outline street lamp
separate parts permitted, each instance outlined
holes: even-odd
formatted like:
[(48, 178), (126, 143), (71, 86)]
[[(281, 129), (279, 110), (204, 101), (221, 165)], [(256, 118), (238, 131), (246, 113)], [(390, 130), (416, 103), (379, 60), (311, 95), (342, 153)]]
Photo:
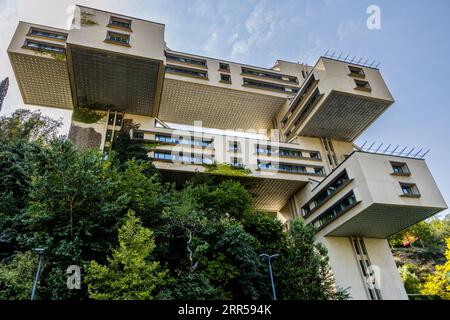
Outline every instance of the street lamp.
[(44, 248), (36, 248), (32, 250), (39, 256), (39, 260), (38, 267), (35, 279), (33, 286), (31, 297), (31, 300), (34, 300), (35, 298), (36, 289), (40, 274), (42, 263), (43, 257), (45, 250)]
[(259, 255), (260, 258), (267, 258), (269, 267), (269, 272), (271, 283), (272, 288), (273, 300), (277, 300), (273, 276), (272, 269), (271, 259), (279, 256), (279, 254), (277, 254), (269, 255), (264, 253)]

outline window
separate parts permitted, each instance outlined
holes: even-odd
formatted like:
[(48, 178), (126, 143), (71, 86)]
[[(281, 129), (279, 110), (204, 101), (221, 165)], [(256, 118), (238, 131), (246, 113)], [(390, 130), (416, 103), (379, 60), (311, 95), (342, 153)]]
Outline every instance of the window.
[(241, 159), (237, 158), (238, 157), (234, 157), (232, 158), (231, 159), (231, 165), (234, 167), (242, 168), (243, 167), (243, 163), (242, 163)]
[(287, 92), (286, 87), (282, 86), (283, 85), (278, 85), (270, 83), (244, 78), (244, 84), (242, 85), (260, 89), (271, 90), (283, 92)]
[(118, 44), (122, 45), (129, 46), (130, 38), (130, 36), (126, 34), (119, 33), (108, 31), (107, 33), (107, 37), (105, 41), (111, 43)]
[(222, 74), (221, 72), (220, 77), (221, 78), (220, 82), (225, 83), (231, 84), (231, 76), (228, 74)]
[(211, 140), (206, 140), (196, 139), (189, 137), (174, 137), (167, 135), (156, 134), (155, 136), (155, 140), (162, 143), (173, 144), (178, 145), (178, 144), (195, 146), (202, 147), (209, 147), (211, 146), (213, 141)]
[(302, 152), (300, 150), (284, 149), (279, 149), (279, 156), (288, 157), (302, 158)]
[(229, 147), (229, 151), (238, 152), (242, 151), (241, 150), (240, 143), (235, 141), (234, 142), (230, 142)]
[(288, 134), (289, 135), (294, 132), (294, 129), (298, 128), (298, 127), (306, 118), (309, 113), (322, 96), (320, 93), (318, 87), (305, 104), (301, 111), (298, 114), (295, 119), (296, 119), (294, 123), (293, 124), (293, 129), (292, 127)]
[(154, 155), (154, 159), (165, 160), (175, 160), (175, 155), (170, 152), (166, 151), (155, 151)]
[(321, 159), (320, 154), (319, 152), (310, 152), (310, 157), (313, 159)]
[(25, 42), (24, 47), (32, 50), (48, 52), (60, 54), (65, 54), (65, 49), (64, 47), (46, 43), (42, 42), (35, 41), (27, 39)]
[(67, 38), (67, 34), (63, 33), (56, 32), (52, 31), (48, 31), (41, 29), (39, 29), (32, 27), (29, 32), (28, 35), (33, 36), (49, 38), (54, 40), (65, 41)]
[(367, 91), (371, 91), (371, 86), (370, 88), (369, 82), (360, 80), (354, 80), (356, 85), (355, 89), (360, 90)]
[(229, 64), (225, 63), (219, 63), (219, 71), (226, 72), (230, 72), (230, 68)]
[[(315, 209), (324, 203), (345, 186), (349, 178), (346, 170), (341, 173), (333, 180), (321, 191), (314, 196), (303, 208), (309, 208), (310, 211)], [(324, 174), (323, 167), (316, 167), (315, 170), (316, 174)]]
[[(293, 83), (298, 83), (298, 81), (297, 77), (293, 76), (289, 76), (265, 71), (253, 69), (245, 67), (242, 67), (242, 74), (245, 74), (260, 77), (277, 80), (282, 81), (287, 81)], [(283, 79), (286, 78), (287, 80)]]
[(418, 189), (416, 185), (411, 183), (400, 183), (401, 188), (402, 192), (402, 196), (409, 197), (420, 197), (420, 194)]
[(391, 174), (396, 175), (409, 176), (410, 174), (409, 168), (408, 167), (406, 163), (396, 162), (391, 162), (392, 170), (393, 168), (393, 173)]
[(140, 131), (133, 130), (133, 134), (132, 135), (133, 139), (139, 140), (143, 140), (144, 138), (144, 132)]
[(349, 70), (350, 70), (350, 74), (349, 75), (351, 76), (363, 78), (365, 77), (365, 74), (363, 69), (359, 67), (353, 66), (348, 66)]
[(207, 71), (204, 71), (192, 69), (171, 65), (167, 65), (165, 69), (167, 73), (174, 73), (182, 75), (187, 76), (204, 79), (208, 79)]
[(202, 59), (195, 58), (191, 57), (188, 57), (177, 55), (170, 53), (166, 53), (166, 56), (167, 60), (175, 61), (175, 62), (193, 65), (202, 67), (206, 67), (208, 65), (207, 64), (206, 60)]
[(312, 222), (315, 227), (320, 229), (324, 227), (333, 220), (344, 213), (358, 203), (354, 194), (352, 191), (329, 209), (327, 210)]
[(362, 237), (351, 237), (351, 240), (361, 273), (364, 279), (364, 283), (368, 293), (371, 300), (383, 300), (379, 286), (379, 282), (373, 268), (371, 263)]
[(325, 175), (325, 172), (323, 167), (314, 167), (314, 173), (318, 175)]
[(108, 26), (109, 27), (124, 29), (128, 30), (126, 31), (131, 31), (131, 20), (122, 18), (114, 17), (112, 16), (110, 19)]

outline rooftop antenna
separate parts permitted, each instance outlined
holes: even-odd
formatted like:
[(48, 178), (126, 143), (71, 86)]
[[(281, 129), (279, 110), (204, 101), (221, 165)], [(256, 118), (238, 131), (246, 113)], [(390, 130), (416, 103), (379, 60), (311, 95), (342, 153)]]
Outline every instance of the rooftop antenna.
[(415, 148), (415, 147), (411, 149), (406, 155), (407, 158), (412, 152)]
[(403, 153), (407, 148), (407, 146), (405, 146), (405, 148), (398, 154), (400, 155), (404, 154)]
[(398, 148), (399, 146), (398, 144), (395, 148), (395, 149), (392, 150), (391, 154), (393, 155)]
[(429, 150), (428, 150), (421, 156), (422, 160), (425, 156), (426, 155), (431, 151)]
[(422, 148), (412, 157), (416, 158), (419, 154), (421, 151), (422, 153), (423, 148)]
[(375, 150), (375, 153), (377, 153), (383, 144), (382, 142), (379, 147)]

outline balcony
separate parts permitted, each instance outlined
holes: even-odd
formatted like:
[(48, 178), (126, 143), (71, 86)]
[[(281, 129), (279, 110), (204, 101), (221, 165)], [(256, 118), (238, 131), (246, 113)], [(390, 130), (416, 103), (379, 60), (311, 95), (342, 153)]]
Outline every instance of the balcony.
[[(315, 225), (321, 236), (359, 236), (373, 238), (387, 238), (392, 235), (447, 208), (446, 204), (435, 183), (423, 159), (408, 158), (390, 155), (355, 151), (318, 185), (307, 196), (303, 194), (301, 214), (305, 218), (306, 222)], [(408, 175), (397, 175), (399, 162), (408, 170)]]

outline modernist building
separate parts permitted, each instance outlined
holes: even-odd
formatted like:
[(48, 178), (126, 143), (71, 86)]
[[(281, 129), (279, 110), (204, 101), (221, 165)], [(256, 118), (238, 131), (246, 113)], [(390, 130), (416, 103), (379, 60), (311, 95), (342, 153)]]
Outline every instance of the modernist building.
[[(67, 30), (20, 22), (9, 47), (8, 52), (24, 102), (28, 104), (75, 110), (69, 136), (80, 146), (101, 148), (107, 153), (118, 131), (131, 122), (138, 123), (140, 127), (129, 130), (132, 137), (143, 141), (164, 178), (181, 183), (193, 175), (200, 173), (213, 175), (220, 179), (238, 179), (254, 194), (255, 208), (276, 216), (285, 223), (298, 215), (317, 228), (317, 239), (328, 247), (333, 275), (339, 287), (348, 288), (353, 299), (408, 299), (397, 270), (386, 238), (446, 208), (446, 204), (423, 159), (396, 153), (365, 152), (355, 147), (354, 140), (393, 104), (394, 100), (378, 69), (345, 61), (321, 57), (314, 66), (278, 60), (270, 69), (174, 51), (166, 46), (162, 24), (77, 5), (71, 29)], [(78, 115), (95, 112), (98, 116), (88, 122)]]

